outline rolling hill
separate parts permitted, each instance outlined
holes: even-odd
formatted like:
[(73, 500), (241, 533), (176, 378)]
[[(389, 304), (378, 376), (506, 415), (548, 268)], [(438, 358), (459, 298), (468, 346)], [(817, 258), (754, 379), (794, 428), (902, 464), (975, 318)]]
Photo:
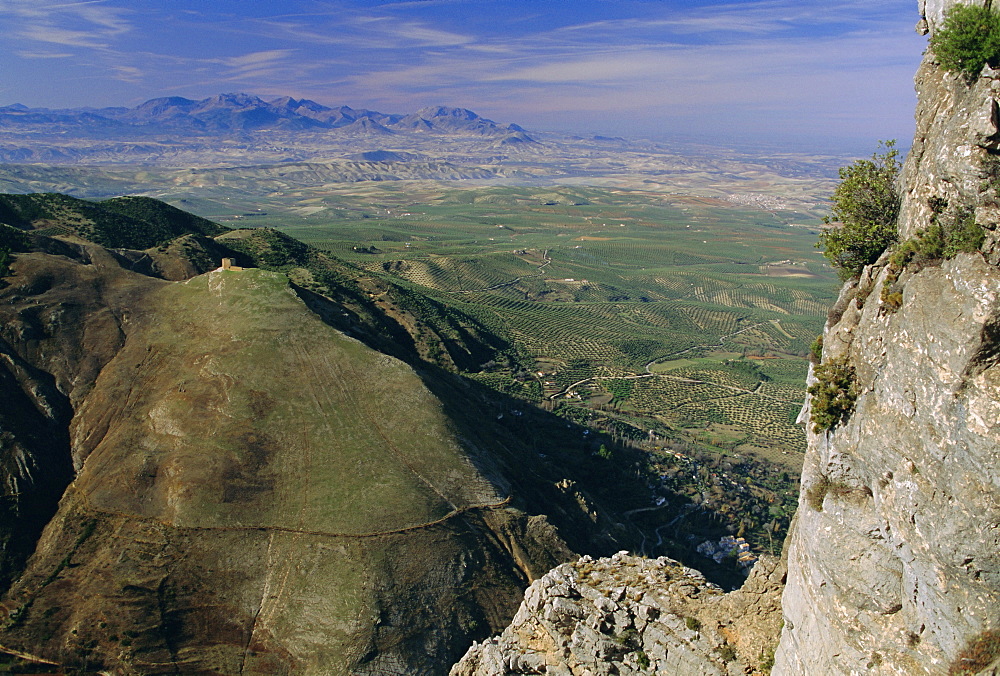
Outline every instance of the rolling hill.
[[(498, 352), (491, 335), (472, 321), (273, 231), (230, 231), (185, 217), (156, 200), (118, 200), (94, 205), (56, 194), (7, 200), (2, 235), (15, 257), (0, 289), (0, 391), (13, 406), (0, 412), (0, 472), (2, 476), (0, 650), (32, 663), (86, 671), (260, 673), (405, 673), (434, 671), (510, 619), (525, 585), (577, 551), (609, 552), (638, 544), (644, 534), (625, 513), (650, 502), (639, 456), (581, 428), (456, 376), (456, 362)], [(95, 232), (116, 243), (129, 238), (137, 222), (160, 232), (149, 249), (106, 248), (85, 237)], [(215, 270), (220, 254), (234, 257), (244, 271)], [(613, 464), (595, 452), (607, 444), (617, 454)]]

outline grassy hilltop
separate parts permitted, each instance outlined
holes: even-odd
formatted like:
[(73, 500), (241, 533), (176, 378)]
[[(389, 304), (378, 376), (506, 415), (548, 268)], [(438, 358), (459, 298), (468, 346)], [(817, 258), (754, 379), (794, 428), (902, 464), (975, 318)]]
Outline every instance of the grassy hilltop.
[[(515, 592), (521, 574), (488, 542), (478, 542), (469, 527), (505, 518), (506, 497), (480, 473), (451, 429), (439, 403), (410, 368), (330, 329), (296, 296), (280, 272), (214, 272), (160, 288), (148, 297), (143, 316), (130, 328), (124, 346), (106, 366), (74, 419), (78, 430), (105, 429), (74, 450), (86, 460), (26, 574), (9, 594), (6, 643), (32, 645), (47, 657), (60, 645), (95, 665), (116, 663), (112, 655), (146, 673), (171, 663), (182, 671), (298, 669), (321, 662), (337, 674), (363, 662), (371, 646), (387, 641), (425, 641), (436, 660), (448, 649), (447, 633), (413, 617), (405, 629), (376, 629), (380, 591), (408, 583), (411, 599), (390, 603), (391, 613), (409, 615), (424, 602), (445, 618), (448, 631), (461, 634), (463, 627), (448, 624), (484, 620), (481, 608)], [(454, 565), (473, 551), (484, 561), (468, 570)], [(380, 660), (404, 659), (386, 645)], [(149, 623), (164, 614), (167, 627)]]
[[(276, 672), (323, 668), (331, 673), (433, 670), (508, 621), (525, 583), (579, 551), (610, 552), (654, 538), (645, 507), (651, 500), (643, 456), (589, 431), (456, 375), (463, 354), (494, 353), (487, 330), (461, 314), (272, 231), (226, 231), (214, 238), (191, 230), (144, 250), (106, 248), (84, 239), (72, 201), (59, 197), (36, 197), (46, 209), (53, 201), (70, 214), (55, 237), (49, 217), (2, 227), (17, 248), (0, 288), (0, 322), (6, 359), (0, 374), (0, 392), (18, 408), (1, 410), (2, 441), (4, 597), (0, 601), (0, 645), (44, 663), (86, 670)], [(197, 272), (203, 261), (223, 252), (246, 265), (282, 268)], [(17, 418), (27, 410), (38, 411), (37, 426)], [(388, 345), (401, 359), (366, 345)]]

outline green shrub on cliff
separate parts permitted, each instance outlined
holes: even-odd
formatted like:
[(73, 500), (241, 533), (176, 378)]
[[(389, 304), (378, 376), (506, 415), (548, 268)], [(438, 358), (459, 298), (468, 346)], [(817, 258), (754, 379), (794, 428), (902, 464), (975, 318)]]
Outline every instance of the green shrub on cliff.
[(811, 396), (811, 420), (814, 432), (818, 434), (832, 429), (847, 418), (853, 410), (858, 395), (854, 368), (844, 360), (837, 360), (817, 366), (813, 372), (818, 381), (808, 388), (808, 392)]
[(960, 211), (949, 221), (935, 221), (928, 228), (918, 231), (914, 237), (903, 243), (893, 255), (890, 264), (895, 267), (915, 264), (919, 268), (955, 257), (959, 253), (977, 252), (985, 240), (985, 230), (976, 222), (974, 213), (970, 211)]
[(841, 180), (832, 197), (832, 217), (825, 219), (832, 226), (822, 231), (817, 246), (824, 249), (824, 255), (839, 271), (843, 279), (859, 275), (864, 266), (873, 263), (897, 237), (896, 222), (901, 202), (894, 183), (901, 169), (894, 140), (879, 142), (885, 151), (874, 153), (870, 159), (855, 161), (852, 165), (840, 168), (839, 175)]
[(945, 71), (961, 73), (970, 82), (977, 77), (986, 63), (994, 61), (1000, 56), (1000, 16), (986, 7), (961, 4), (956, 4), (946, 12), (942, 25), (932, 36), (929, 44), (930, 50)]

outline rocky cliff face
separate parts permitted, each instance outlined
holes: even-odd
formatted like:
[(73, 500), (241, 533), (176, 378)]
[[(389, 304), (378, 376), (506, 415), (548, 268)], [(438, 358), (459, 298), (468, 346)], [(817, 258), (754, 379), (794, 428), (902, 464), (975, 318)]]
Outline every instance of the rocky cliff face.
[(596, 560), (587, 557), (559, 566), (527, 588), (524, 601), (509, 627), (499, 636), (473, 646), (460, 663), (453, 668), (450, 676), (503, 676), (509, 674), (551, 674), (581, 676), (660, 674), (718, 676), (744, 674), (769, 661), (780, 620), (779, 599), (785, 564), (772, 556), (761, 560), (742, 589), (725, 595), (719, 587), (707, 582), (701, 573), (666, 557), (651, 560), (622, 553)]
[[(1000, 254), (994, 156), (1000, 146), (997, 119), (1000, 73), (987, 68), (971, 86), (959, 76), (942, 72), (928, 55), (917, 74), (917, 133), (903, 172), (900, 241), (908, 240), (938, 219), (971, 213), (987, 232), (981, 252), (967, 253), (922, 269), (897, 269), (886, 255), (845, 288), (825, 330), (823, 362), (843, 360), (855, 369), (859, 397), (851, 417), (828, 433), (810, 433), (798, 514), (790, 536), (788, 583), (782, 599), (785, 622), (774, 672), (784, 674), (834, 674), (878, 673), (893, 674), (996, 673), (990, 655), (1000, 627), (1000, 337)], [(920, 2), (928, 30), (935, 31), (951, 1)], [(892, 274), (903, 298), (897, 310), (881, 293)]]

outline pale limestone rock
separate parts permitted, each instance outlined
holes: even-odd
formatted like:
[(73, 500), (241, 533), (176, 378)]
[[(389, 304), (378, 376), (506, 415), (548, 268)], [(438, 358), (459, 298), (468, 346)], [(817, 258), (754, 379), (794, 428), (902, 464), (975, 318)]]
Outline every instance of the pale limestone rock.
[(590, 560), (588, 556), (573, 565), (564, 564), (532, 584), (512, 624), (499, 636), (472, 646), (462, 661), (451, 670), (452, 676), (504, 676), (509, 674), (620, 675), (659, 673), (663, 674), (732, 676), (749, 672), (772, 650), (780, 619), (779, 597), (785, 567), (779, 560), (765, 556), (741, 590), (727, 594), (704, 579), (700, 573), (665, 557), (651, 560), (620, 553), (608, 559)]

